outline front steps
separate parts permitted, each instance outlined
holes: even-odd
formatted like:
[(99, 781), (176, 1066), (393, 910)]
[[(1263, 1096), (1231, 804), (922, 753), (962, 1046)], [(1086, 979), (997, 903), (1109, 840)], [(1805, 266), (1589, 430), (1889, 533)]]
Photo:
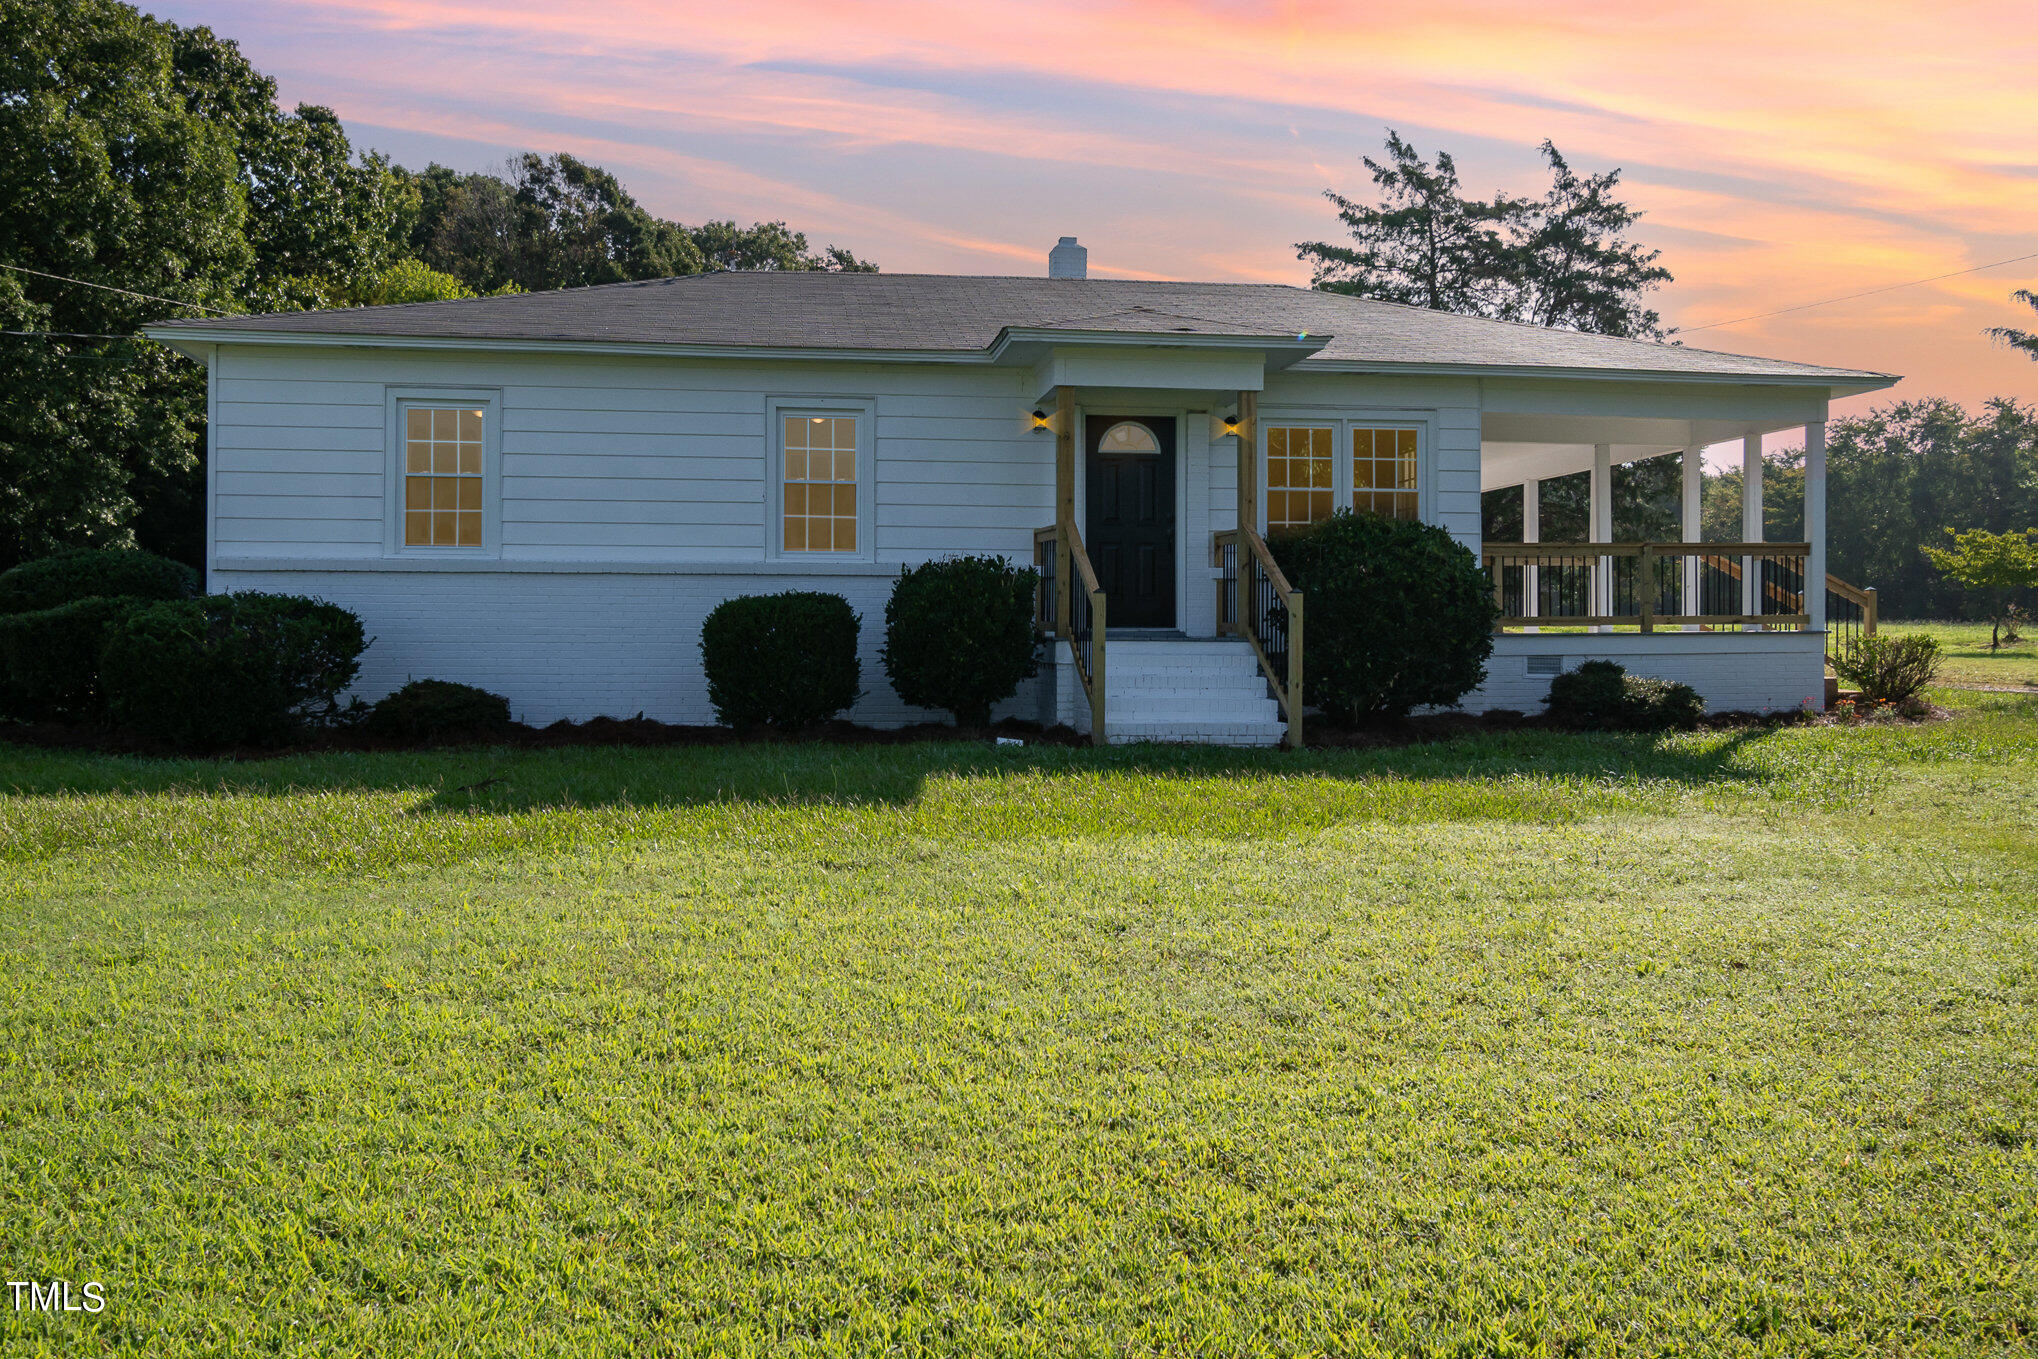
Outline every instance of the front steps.
[[(1106, 637), (1106, 732), (1112, 745), (1146, 741), (1242, 746), (1278, 745), (1287, 730), (1277, 702), (1271, 695), (1249, 643), (1239, 638), (1193, 639), (1176, 636), (1146, 637)], [(1089, 731), (1089, 709), (1066, 644), (1057, 640), (1057, 705), (1061, 720), (1081, 731)]]

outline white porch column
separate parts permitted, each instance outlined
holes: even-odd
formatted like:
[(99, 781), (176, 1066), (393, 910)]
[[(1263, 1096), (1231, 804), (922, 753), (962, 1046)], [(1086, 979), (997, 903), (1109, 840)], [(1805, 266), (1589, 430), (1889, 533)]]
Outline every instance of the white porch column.
[[(1596, 444), (1594, 448), (1594, 460), (1589, 482), (1589, 541), (1604, 544), (1612, 541), (1611, 444)], [(1597, 559), (1593, 575), (1592, 611), (1601, 617), (1613, 612), (1613, 558), (1602, 557)], [(1593, 632), (1604, 632), (1609, 629), (1603, 625), (1594, 625)]]
[[(1681, 514), (1681, 537), (1691, 554), (1684, 558), (1679, 611), (1686, 614), (1700, 614), (1701, 568), (1694, 546), (1703, 543), (1702, 518), (1702, 486), (1704, 446), (1698, 442), (1694, 433), (1692, 441), (1682, 453)], [(1681, 630), (1689, 632), (1701, 630), (1698, 623), (1686, 623)]]
[(1810, 544), (1805, 566), (1804, 609), (1808, 616), (1808, 628), (1817, 631), (1825, 629), (1827, 622), (1825, 581), (1827, 573), (1826, 421), (1814, 421), (1805, 426), (1804, 532)]
[[(1540, 479), (1530, 478), (1522, 483), (1523, 508), (1523, 543), (1530, 544), (1540, 543)], [(1531, 561), (1525, 561), (1523, 567), (1523, 615), (1529, 617), (1539, 616), (1539, 566)], [(1526, 626), (1523, 631), (1531, 633), (1539, 632), (1539, 626)]]
[[(1742, 536), (1745, 543), (1764, 542), (1762, 435), (1750, 432), (1743, 439), (1743, 459)], [(1742, 613), (1755, 616), (1761, 612), (1760, 558), (1744, 556), (1742, 566)], [(1744, 624), (1744, 631), (1760, 631), (1760, 624)]]

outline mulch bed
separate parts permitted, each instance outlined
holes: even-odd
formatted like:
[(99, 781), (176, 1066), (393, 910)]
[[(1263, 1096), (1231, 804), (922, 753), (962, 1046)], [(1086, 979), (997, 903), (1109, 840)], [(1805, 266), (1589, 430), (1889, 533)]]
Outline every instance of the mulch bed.
[[(672, 724), (639, 716), (626, 719), (599, 717), (579, 722), (562, 720), (539, 728), (518, 722), (501, 729), (450, 733), (430, 742), (408, 743), (345, 727), (314, 731), (288, 746), (203, 752), (207, 758), (250, 760), (328, 752), (381, 752), (485, 746), (535, 750), (606, 746), (645, 748), (823, 744), (889, 746), (934, 742), (1014, 740), (1036, 746), (1085, 747), (1089, 739), (1069, 727), (1009, 719), (975, 732), (936, 722), (883, 730), (840, 720), (794, 733), (740, 733), (723, 726)], [(1439, 713), (1356, 727), (1338, 727), (1318, 717), (1306, 724), (1307, 746), (1313, 749), (1386, 749), (1504, 731), (1567, 730), (1542, 716), (1499, 709), (1485, 714)], [(0, 724), (0, 743), (47, 749), (149, 757), (184, 757), (194, 754), (119, 730), (54, 723)], [(1951, 715), (1945, 709), (1928, 707), (1903, 714), (1892, 711), (1845, 716), (1828, 713), (1720, 713), (1701, 719), (1700, 730), (1746, 730), (1805, 724), (1930, 721)]]
[(627, 719), (598, 717), (579, 722), (562, 720), (540, 727), (515, 722), (504, 727), (449, 733), (428, 742), (406, 742), (347, 727), (314, 730), (286, 746), (244, 747), (195, 753), (117, 729), (48, 722), (0, 724), (0, 744), (96, 753), (171, 758), (269, 759), (301, 754), (343, 752), (387, 752), (480, 746), (538, 750), (596, 746), (661, 747), (828, 744), (899, 745), (939, 741), (1013, 739), (1036, 745), (1084, 746), (1088, 739), (1070, 728), (1009, 719), (977, 732), (963, 731), (946, 723), (925, 723), (885, 730), (843, 721), (829, 722), (795, 733), (761, 732), (741, 733), (724, 726), (672, 724), (640, 716)]

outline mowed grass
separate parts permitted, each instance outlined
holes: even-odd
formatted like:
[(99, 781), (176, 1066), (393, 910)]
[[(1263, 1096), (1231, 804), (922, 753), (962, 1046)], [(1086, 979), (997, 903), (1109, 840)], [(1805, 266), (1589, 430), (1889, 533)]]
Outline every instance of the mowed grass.
[(2026, 626), (2021, 640), (1990, 651), (1991, 626), (1987, 623), (1884, 620), (1878, 626), (1883, 635), (1926, 633), (1938, 639), (1941, 649), (1941, 680), (1952, 683), (2028, 687), (2038, 691), (2038, 626)]
[(0, 1239), (10, 1279), (102, 1280), (103, 1315), (0, 1312), (0, 1350), (52, 1354), (2025, 1354), (2038, 1318), (2038, 703), (1969, 694), (1957, 719), (1927, 727), (1799, 728), (1655, 738), (1506, 734), (1387, 752), (999, 751), (973, 746), (341, 755), (237, 765), (0, 752)]

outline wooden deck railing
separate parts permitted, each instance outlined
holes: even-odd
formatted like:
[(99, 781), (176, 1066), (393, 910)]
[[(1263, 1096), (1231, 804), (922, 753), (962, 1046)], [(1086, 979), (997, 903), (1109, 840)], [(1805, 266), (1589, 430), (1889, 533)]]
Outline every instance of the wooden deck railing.
[(1645, 633), (1664, 627), (1803, 629), (1809, 622), (1803, 586), (1809, 543), (1486, 543), (1482, 553), (1500, 611), (1497, 628), (1564, 627), (1635, 628)]
[(1286, 745), (1298, 749), (1303, 745), (1304, 601), (1276, 564), (1260, 534), (1248, 527), (1213, 534), (1213, 564), (1220, 568), (1217, 605), (1219, 631), (1248, 639), (1287, 722)]
[[(1075, 669), (1084, 688), (1091, 712), (1093, 746), (1106, 744), (1106, 601), (1078, 530), (1072, 523), (1063, 526), (1049, 525), (1034, 531), (1035, 557), (1041, 581), (1036, 604), (1036, 618), (1043, 630), (1068, 642)], [(1066, 577), (1057, 576), (1058, 537), (1065, 526), (1070, 571)]]

